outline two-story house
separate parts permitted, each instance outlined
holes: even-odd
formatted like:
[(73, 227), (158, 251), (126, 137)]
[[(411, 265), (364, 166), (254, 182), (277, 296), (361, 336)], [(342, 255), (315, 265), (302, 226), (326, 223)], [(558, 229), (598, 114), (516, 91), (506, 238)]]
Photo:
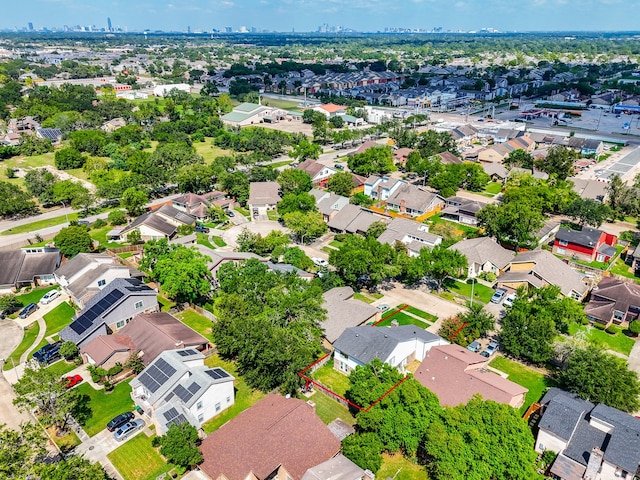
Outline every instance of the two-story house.
[(233, 405), (235, 400), (234, 393), (234, 377), (220, 367), (210, 368), (204, 364), (204, 355), (192, 348), (177, 350), (164, 351), (134, 379), (130, 383), (132, 400), (144, 411), (146, 416), (151, 419), (159, 434), (163, 434), (174, 424), (189, 423), (198, 429), (207, 421)]
[(407, 246), (409, 256), (419, 256), (421, 248), (432, 248), (441, 243), (443, 239), (437, 235), (429, 233), (427, 225), (412, 220), (396, 217), (387, 225), (387, 229), (378, 237), (378, 242), (388, 244), (393, 246), (397, 241)]
[(183, 225), (193, 226), (196, 222), (196, 216), (184, 212), (170, 205), (166, 204), (158, 208), (149, 212), (145, 213), (137, 218), (120, 231), (119, 235), (121, 239), (125, 240), (130, 232), (135, 231), (139, 231), (143, 241), (154, 240), (165, 238), (170, 239), (175, 236), (179, 227)]
[(349, 198), (329, 192), (316, 189), (312, 189), (309, 193), (315, 198), (318, 210), (323, 216), (323, 220), (328, 223), (340, 210), (349, 204)]
[(473, 278), (484, 272), (492, 273), (499, 276), (510, 264), (514, 257), (514, 252), (506, 249), (499, 244), (493, 239), (489, 237), (477, 237), (479, 238), (466, 239), (456, 243), (448, 248), (451, 250), (456, 250), (464, 255), (467, 259), (468, 264), (467, 268), (467, 276)]
[(378, 201), (385, 201), (400, 187), (404, 185), (408, 185), (406, 181), (393, 179), (387, 177), (383, 177), (372, 175), (366, 179), (364, 186), (364, 194)]
[(486, 203), (476, 201), (463, 198), (461, 197), (453, 196), (445, 198), (445, 207), (442, 211), (442, 217), (462, 224), (475, 226), (478, 224), (478, 220), (476, 216), (479, 211), (486, 206)]
[(71, 324), (63, 329), (60, 333), (60, 338), (64, 341), (72, 341), (80, 348), (99, 335), (105, 335), (115, 332), (123, 327), (137, 314), (159, 311), (159, 305), (157, 299), (157, 292), (136, 279), (128, 278), (117, 278), (111, 282), (87, 301), (84, 308), (74, 319)]
[(588, 303), (585, 307), (585, 312), (589, 320), (600, 323), (607, 326), (614, 322), (616, 325), (625, 324), (637, 319), (640, 314), (640, 286), (633, 283), (627, 282), (610, 277), (604, 277), (595, 289), (593, 289)]
[(445, 203), (443, 198), (438, 194), (426, 191), (413, 185), (405, 184), (395, 189), (387, 199), (387, 206), (388, 208), (413, 217), (419, 217), (429, 214), (436, 214), (440, 212)]
[(225, 209), (231, 207), (235, 201), (231, 198), (228, 198), (225, 192), (213, 191), (208, 193), (200, 194), (189, 193), (173, 199), (171, 203), (174, 208), (194, 216), (200, 222), (206, 221), (209, 217), (209, 208), (214, 205)]
[(581, 231), (572, 230), (564, 228), (560, 228), (556, 234), (552, 252), (556, 254), (570, 257), (589, 262), (595, 261), (602, 262), (608, 262), (616, 253), (617, 236), (600, 230), (584, 226)]
[(337, 170), (331, 167), (322, 164), (312, 159), (307, 159), (294, 168), (301, 170), (310, 175), (314, 187), (322, 188), (326, 188), (328, 183), (329, 178), (337, 172)]

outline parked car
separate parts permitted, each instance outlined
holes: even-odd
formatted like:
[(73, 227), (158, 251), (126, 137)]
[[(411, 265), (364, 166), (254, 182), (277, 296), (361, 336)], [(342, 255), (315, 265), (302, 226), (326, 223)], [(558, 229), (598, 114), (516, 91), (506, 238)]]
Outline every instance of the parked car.
[(481, 354), (483, 356), (487, 358), (491, 357), (494, 354), (498, 351), (499, 347), (499, 346), (498, 342), (492, 341), (487, 347)]
[(225, 214), (229, 217), (234, 217), (235, 215), (235, 214), (231, 209), (227, 209), (226, 211), (225, 209)]
[(64, 377), (65, 387), (65, 389), (69, 389), (77, 385), (83, 381), (83, 378), (78, 374), (74, 374), (76, 375), (68, 376)]
[(513, 303), (516, 298), (517, 298), (517, 294), (515, 293), (510, 293), (505, 299), (503, 303), (503, 306), (509, 308), (513, 306)]
[(381, 304), (376, 307), (379, 311), (383, 313), (389, 310), (390, 308), (391, 307), (387, 304)]
[(48, 304), (61, 295), (61, 292), (58, 290), (52, 290), (48, 292), (41, 298), (40, 303), (44, 305)]
[(482, 348), (481, 344), (477, 341), (472, 341), (467, 347), (467, 349), (473, 352), (478, 353), (481, 349)]
[(326, 267), (329, 265), (327, 261), (321, 258), (317, 257), (312, 257), (311, 259), (315, 265), (322, 267)]
[(209, 229), (209, 228), (204, 226), (204, 225), (199, 224), (195, 227), (194, 231), (198, 233), (203, 233), (208, 234), (210, 230)]
[(494, 293), (490, 300), (491, 303), (499, 304), (503, 299), (507, 292), (505, 289), (499, 288)]
[(135, 418), (134, 414), (131, 412), (127, 412), (120, 414), (112, 419), (112, 420), (108, 422), (107, 426), (107, 430), (111, 432), (115, 431), (121, 426), (131, 421)]
[(32, 354), (33, 358), (39, 362), (44, 364), (49, 363), (54, 360), (60, 357), (59, 350), (62, 342), (54, 342), (56, 343), (46, 345), (41, 348), (37, 351)]
[(143, 428), (145, 424), (144, 420), (140, 419), (135, 419), (134, 421), (128, 422), (121, 426), (115, 431), (113, 436), (116, 441), (122, 441), (124, 440), (137, 431)]
[(344, 166), (340, 164), (336, 164), (334, 165), (336, 169), (340, 170), (344, 170)]
[(38, 309), (38, 307), (36, 303), (31, 303), (26, 306), (23, 309), (19, 314), (19, 318), (24, 319), (26, 318), (33, 313)]
[(256, 208), (254, 208), (253, 211), (253, 216), (259, 216), (259, 210)]

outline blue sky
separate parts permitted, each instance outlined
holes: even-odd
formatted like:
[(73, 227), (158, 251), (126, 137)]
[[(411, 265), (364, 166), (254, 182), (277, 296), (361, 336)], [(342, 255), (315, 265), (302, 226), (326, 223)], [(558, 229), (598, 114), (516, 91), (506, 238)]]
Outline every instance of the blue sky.
[(80, 25), (106, 26), (107, 17), (111, 17), (114, 26), (127, 27), (131, 30), (156, 29), (183, 31), (189, 27), (208, 31), (231, 26), (235, 30), (242, 26), (283, 31), (315, 31), (321, 24), (338, 25), (364, 31), (376, 31), (388, 27), (431, 28), (437, 26), (447, 29), (474, 30), (489, 26), (503, 31), (598, 30), (638, 30), (640, 26), (637, 21), (640, 10), (640, 0), (363, 0), (31, 0), (14, 2), (4, 8), (0, 17), (0, 28), (25, 28), (28, 22), (33, 22), (35, 28)]

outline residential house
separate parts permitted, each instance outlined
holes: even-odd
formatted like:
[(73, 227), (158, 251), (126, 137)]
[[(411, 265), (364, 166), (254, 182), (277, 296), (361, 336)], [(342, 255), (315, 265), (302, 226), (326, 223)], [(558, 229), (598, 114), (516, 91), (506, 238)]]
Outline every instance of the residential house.
[(510, 176), (520, 174), (526, 174), (531, 175), (534, 179), (547, 180), (549, 179), (549, 174), (545, 172), (535, 169), (527, 169), (519, 167), (512, 167), (509, 173)]
[[(295, 398), (289, 398), (271, 393), (208, 435), (203, 441), (200, 447), (204, 461), (199, 467), (212, 480), (258, 480), (262, 479), (285, 480), (301, 480), (306, 471), (332, 458), (340, 451), (341, 443), (316, 414), (313, 407), (302, 400)], [(242, 448), (238, 448), (238, 439), (242, 439)]]
[(604, 144), (601, 140), (595, 139), (587, 139), (584, 145), (581, 150), (581, 154), (584, 156), (590, 155), (594, 155), (596, 157), (600, 156), (604, 150)]
[(356, 233), (365, 234), (370, 226), (377, 221), (389, 222), (389, 217), (378, 215), (372, 212), (363, 210), (359, 207), (349, 203), (336, 213), (326, 224), (333, 233)]
[(319, 112), (323, 114), (328, 118), (332, 116), (337, 115), (346, 114), (347, 106), (338, 105), (331, 103), (325, 104), (317, 105), (311, 108), (313, 110)]
[(337, 170), (331, 167), (326, 166), (312, 159), (307, 159), (294, 168), (301, 170), (309, 174), (312, 180), (314, 187), (325, 188), (327, 187), (329, 177), (337, 173)]
[(278, 108), (274, 108), (252, 103), (243, 103), (233, 108), (231, 112), (220, 117), (223, 123), (236, 126), (247, 126), (266, 122), (273, 123), (286, 119), (287, 115), (286, 111)]
[(204, 337), (166, 312), (154, 312), (136, 315), (133, 319), (114, 335), (99, 335), (82, 347), (81, 353), (85, 362), (91, 365), (108, 369), (119, 363), (124, 364), (132, 353), (136, 353), (145, 365), (149, 365), (154, 360), (164, 351), (186, 348), (193, 348), (199, 351), (206, 351), (211, 343)]
[(378, 201), (385, 201), (400, 187), (407, 184), (407, 182), (403, 180), (392, 179), (388, 177), (383, 177), (372, 175), (366, 179), (364, 186), (364, 194)]
[(462, 125), (455, 128), (450, 131), (451, 135), (458, 145), (468, 145), (477, 139), (478, 134), (478, 130), (471, 125), (467, 124), (466, 125)]
[(635, 276), (640, 276), (640, 244), (632, 250), (630, 249), (629, 253), (627, 253), (626, 262), (631, 264), (631, 266), (635, 272)]
[(86, 301), (101, 290), (112, 281), (118, 278), (135, 278), (142, 279), (145, 275), (132, 267), (127, 267), (115, 262), (113, 258), (105, 253), (80, 253), (67, 261), (54, 271), (54, 279), (70, 297), (74, 304), (81, 308), (85, 306)]
[(414, 217), (421, 217), (426, 215), (439, 213), (445, 204), (444, 199), (439, 195), (435, 193), (429, 192), (413, 185), (407, 184), (402, 184), (387, 198), (387, 207), (400, 213)]
[(512, 259), (507, 271), (498, 277), (498, 286), (504, 288), (515, 290), (522, 285), (538, 288), (549, 285), (554, 285), (560, 288), (560, 293), (564, 296), (580, 301), (584, 299), (590, 288), (585, 284), (581, 275), (551, 253), (545, 250), (534, 250), (519, 253)]
[(343, 455), (339, 454), (334, 457), (318, 465), (308, 469), (303, 476), (301, 480), (375, 480), (372, 471), (364, 470)]
[(490, 400), (519, 408), (524, 402), (528, 389), (506, 379), (487, 368), (490, 360), (457, 344), (452, 344), (432, 347), (418, 368), (415, 374), (415, 379), (437, 396), (442, 406), (454, 407), (458, 405), (465, 404), (475, 395), (481, 395), (484, 400)]
[(623, 324), (627, 324), (637, 319), (640, 314), (640, 286), (631, 282), (627, 282), (611, 277), (604, 277), (600, 282), (597, 287), (593, 289), (588, 303), (585, 307), (585, 312), (589, 320), (608, 326), (612, 323), (619, 325)]
[(328, 312), (325, 320), (320, 323), (324, 331), (324, 338), (331, 344), (337, 340), (346, 328), (358, 326), (369, 323), (375, 323), (380, 317), (380, 311), (376, 308), (360, 300), (354, 298), (354, 290), (350, 287), (346, 286), (333, 288), (323, 294), (323, 308)]
[(394, 163), (401, 165), (405, 165), (409, 155), (414, 151), (414, 149), (408, 148), (398, 148), (393, 150)]
[(128, 278), (117, 278), (111, 282), (87, 301), (84, 308), (75, 316), (71, 324), (63, 329), (60, 333), (60, 338), (64, 341), (72, 341), (80, 348), (99, 335), (106, 335), (117, 331), (122, 328), (138, 314), (159, 311), (159, 305), (157, 299), (157, 292), (136, 279)]
[(277, 203), (281, 200), (280, 191), (280, 185), (274, 181), (267, 181), (265, 182), (254, 182), (250, 183), (249, 199), (247, 203), (254, 217), (261, 216), (266, 216), (268, 211), (276, 209)]
[(0, 265), (2, 265), (0, 272), (0, 294), (9, 293), (15, 290), (23, 287), (43, 285), (51, 284), (56, 282), (54, 272), (60, 264), (61, 259), (61, 255), (58, 249), (47, 247), (28, 247), (20, 249), (0, 251)]
[(583, 226), (581, 231), (560, 228), (556, 234), (553, 246), (553, 253), (589, 262), (595, 261), (602, 262), (607, 262), (616, 254), (617, 236), (594, 228)]
[(324, 221), (328, 222), (343, 208), (349, 204), (349, 198), (332, 193), (315, 189), (312, 189), (309, 193), (315, 197), (318, 210), (323, 216)]
[(101, 129), (108, 133), (112, 133), (118, 129), (124, 127), (127, 123), (122, 117), (118, 117), (107, 121), (102, 124)]
[(436, 155), (440, 158), (441, 163), (446, 164), (462, 164), (463, 162), (464, 161), (457, 156), (451, 153), (451, 152), (446, 151), (440, 153)]
[(504, 183), (509, 176), (509, 170), (500, 163), (483, 163), (482, 166), (483, 170), (490, 176), (492, 181)]
[(584, 179), (572, 178), (571, 181), (573, 184), (573, 190), (583, 199), (590, 199), (597, 200), (603, 203), (607, 195), (607, 184), (605, 183), (594, 180), (588, 180)]
[(210, 368), (204, 364), (204, 355), (193, 348), (186, 349), (164, 351), (135, 378), (130, 382), (132, 399), (145, 413), (155, 426), (158, 434), (165, 434), (171, 425), (188, 423), (198, 429), (207, 421), (234, 405), (234, 377), (220, 367)]
[(449, 249), (458, 251), (466, 257), (468, 264), (467, 277), (474, 278), (484, 272), (494, 273), (497, 277), (509, 266), (514, 257), (514, 252), (507, 250), (490, 237), (479, 237), (471, 239), (465, 239), (449, 247)]
[(475, 226), (478, 224), (478, 220), (476, 216), (479, 211), (486, 206), (486, 203), (479, 202), (474, 200), (470, 200), (462, 197), (453, 196), (445, 199), (445, 207), (441, 212), (441, 217), (459, 223), (467, 225)]
[(133, 231), (139, 231), (142, 241), (156, 240), (164, 238), (171, 239), (176, 235), (179, 227), (184, 225), (193, 226), (196, 222), (196, 216), (184, 212), (168, 204), (164, 204), (158, 208), (149, 212), (144, 213), (122, 229), (120, 233), (120, 239), (124, 240)]
[(396, 368), (403, 373), (407, 365), (415, 361), (421, 362), (425, 357), (430, 349), (435, 346), (448, 344), (447, 341), (436, 335), (413, 325), (406, 325), (394, 327), (384, 327), (362, 326), (347, 328), (334, 343), (334, 369), (348, 375), (355, 367), (367, 365), (376, 358)]
[(209, 219), (209, 207), (216, 206), (226, 209), (230, 208), (234, 203), (234, 199), (228, 198), (226, 192), (214, 191), (206, 193), (200, 194), (188, 193), (171, 200), (171, 204), (174, 208), (191, 215), (195, 217), (198, 221), (203, 222)]
[(409, 256), (419, 256), (421, 248), (432, 248), (438, 245), (442, 242), (442, 237), (428, 232), (428, 226), (412, 220), (396, 217), (387, 225), (387, 229), (378, 237), (378, 242), (393, 245), (397, 242), (399, 242), (407, 246)]
[(548, 244), (552, 238), (554, 238), (560, 228), (560, 223), (550, 220), (546, 220), (543, 227), (536, 232), (535, 237), (537, 240), (537, 245), (540, 246), (544, 244)]
[(528, 136), (520, 136), (509, 141), (488, 147), (482, 150), (478, 154), (478, 160), (483, 163), (490, 163), (501, 162), (513, 151), (521, 149), (530, 154), (535, 149), (536, 143), (533, 139)]
[(559, 453), (550, 469), (550, 473), (559, 480), (611, 480), (617, 478), (631, 479), (636, 476), (640, 466), (640, 450), (637, 445), (640, 434), (640, 419), (616, 409), (602, 404), (595, 405), (588, 401), (580, 398), (575, 394), (552, 387), (541, 400), (543, 411), (538, 427), (535, 450), (541, 453), (548, 450)]
[(38, 128), (35, 132), (37, 137), (41, 139), (46, 139), (50, 140), (52, 144), (57, 145), (61, 143), (62, 137), (62, 130), (55, 128)]

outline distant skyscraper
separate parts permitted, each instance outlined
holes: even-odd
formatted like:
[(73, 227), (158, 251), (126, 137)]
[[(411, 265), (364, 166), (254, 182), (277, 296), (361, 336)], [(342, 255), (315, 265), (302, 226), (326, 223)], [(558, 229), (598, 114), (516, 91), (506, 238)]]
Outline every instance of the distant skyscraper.
[(110, 17), (108, 17), (107, 20), (108, 31), (112, 32), (112, 23)]
[(33, 31), (34, 29), (33, 24), (34, 23), (30, 22), (28, 24), (28, 29), (29, 31)]
[(189, 25), (187, 28), (187, 33), (191, 34), (189, 33), (191, 33), (191, 28)]

